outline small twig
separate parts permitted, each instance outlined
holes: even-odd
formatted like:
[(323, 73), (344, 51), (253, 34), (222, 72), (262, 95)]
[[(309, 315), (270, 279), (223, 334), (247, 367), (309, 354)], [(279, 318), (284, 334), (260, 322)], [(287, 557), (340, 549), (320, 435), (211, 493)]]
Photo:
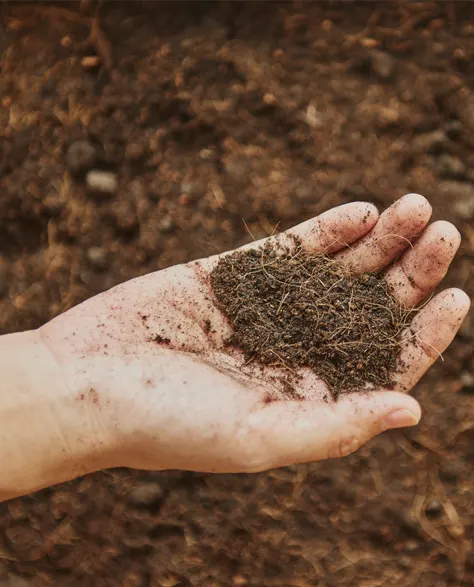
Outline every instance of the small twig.
[(257, 240), (250, 230), (244, 218), (242, 216), (242, 221), (247, 231), (253, 240), (255, 241)]
[(388, 237), (393, 237), (398, 238), (407, 242), (410, 247), (413, 248), (413, 245), (411, 241), (407, 238), (401, 235), (399, 235), (394, 233), (390, 233), (381, 236), (374, 240), (373, 242), (377, 243), (381, 240)]
[(91, 20), (91, 25), (89, 38), (89, 42), (94, 45), (104, 64), (107, 69), (111, 69), (113, 65), (112, 48), (108, 39), (105, 35), (99, 24), (99, 19), (97, 15)]
[(418, 340), (423, 344), (433, 349), (438, 355), (442, 362), (443, 361), (444, 363), (444, 358), (441, 352), (437, 349), (431, 344), (418, 337)]
[(283, 296), (277, 311), (276, 314), (277, 315), (279, 314), (283, 305), (289, 294), (289, 292), (288, 292)]
[(221, 187), (218, 183), (212, 183), (211, 186), (210, 186), (218, 207), (222, 209), (224, 206), (226, 200), (225, 195)]

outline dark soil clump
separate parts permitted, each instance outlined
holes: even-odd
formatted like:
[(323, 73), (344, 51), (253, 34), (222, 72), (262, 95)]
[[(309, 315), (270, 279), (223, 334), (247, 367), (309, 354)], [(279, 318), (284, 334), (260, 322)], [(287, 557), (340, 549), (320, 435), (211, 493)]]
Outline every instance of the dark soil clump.
[(227, 343), (245, 350), (247, 359), (293, 371), (300, 367), (309, 367), (328, 384), (335, 398), (342, 392), (352, 392), (374, 387), (388, 387), (393, 385), (392, 377), (397, 367), (397, 359), (400, 349), (402, 332), (414, 314), (403, 309), (391, 295), (383, 278), (374, 274), (365, 274), (355, 277), (342, 264), (324, 255), (312, 255), (305, 252), (299, 241), (293, 248), (279, 248), (267, 243), (264, 247), (235, 253), (222, 258), (212, 273), (212, 286), (220, 308), (230, 320), (234, 331)]
[[(408, 191), (422, 193), (433, 205), (434, 219), (454, 222), (463, 235), (463, 243), (443, 287), (462, 286), (474, 299), (472, 190), (474, 111), (474, 2), (285, 2), (219, 2), (87, 2), (0, 2), (0, 327), (2, 334), (36, 328), (70, 307), (131, 278), (236, 248), (316, 216), (330, 208), (353, 201), (371, 201), (383, 210)], [(415, 394), (425, 412), (419, 426), (378, 436), (368, 447), (348, 457), (254, 474), (222, 475), (184, 472), (115, 470), (99, 473), (0, 505), (0, 587), (143, 587), (173, 584), (180, 587), (294, 586), (473, 587), (474, 583), (474, 429), (474, 311), (469, 314), (458, 337), (416, 387)], [(90, 170), (115, 172), (119, 183), (114, 196), (89, 193), (85, 179)], [(135, 319), (149, 337), (169, 334), (153, 329), (152, 306)], [(105, 64), (98, 73), (81, 63), (93, 53)], [(290, 370), (281, 370), (273, 383), (289, 381), (295, 387)], [(99, 271), (96, 247), (103, 249), (108, 265)], [(152, 396), (155, 378), (144, 375), (148, 395)], [(438, 518), (431, 513), (434, 499), (443, 506)], [(271, 406), (276, 396), (270, 392), (261, 400)], [(209, 314), (212, 335), (219, 323)]]

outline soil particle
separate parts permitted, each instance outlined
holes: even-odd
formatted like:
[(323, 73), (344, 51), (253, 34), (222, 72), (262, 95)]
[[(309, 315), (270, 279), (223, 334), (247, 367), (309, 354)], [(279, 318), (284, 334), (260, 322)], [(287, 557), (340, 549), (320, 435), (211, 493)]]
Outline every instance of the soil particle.
[(117, 176), (113, 172), (109, 172), (98, 170), (90, 170), (86, 176), (86, 183), (89, 189), (93, 192), (108, 195), (114, 194), (117, 190), (118, 186)]
[(89, 70), (98, 68), (100, 65), (100, 58), (97, 56), (86, 56), (81, 60), (81, 64), (84, 69)]
[[(326, 256), (307, 254), (299, 241), (293, 248), (277, 248), (268, 242), (263, 248), (234, 253), (221, 259), (211, 275), (212, 286), (219, 306), (229, 319), (233, 328), (228, 344), (245, 350), (246, 361), (255, 360), (267, 365), (280, 367), (291, 372), (300, 367), (309, 367), (327, 383), (335, 397), (344, 392), (353, 392), (375, 387), (389, 387), (393, 385), (392, 377), (396, 369), (402, 334), (413, 314), (403, 309), (390, 294), (383, 278), (368, 273), (355, 278), (339, 263)], [(285, 393), (293, 390), (288, 381), (284, 388)]]
[(127, 501), (136, 506), (146, 507), (163, 498), (164, 492), (162, 486), (158, 483), (151, 482), (133, 487), (129, 492)]
[(173, 231), (174, 226), (174, 222), (172, 218), (168, 215), (167, 215), (158, 223), (158, 227), (161, 233), (168, 233)]
[(93, 403), (97, 405), (99, 402), (99, 395), (97, 391), (93, 388), (90, 388), (89, 391), (89, 397), (92, 402)]
[(153, 342), (157, 343), (158, 344), (162, 344), (167, 345), (171, 342), (169, 338), (163, 336), (158, 334), (159, 335), (156, 335), (152, 338)]
[(103, 270), (107, 268), (108, 264), (108, 255), (106, 250), (102, 247), (90, 247), (87, 251), (86, 255), (88, 260), (96, 269)]
[(395, 65), (395, 59), (390, 55), (382, 51), (376, 50), (375, 49), (370, 52), (370, 61), (372, 70), (380, 79), (387, 80), (391, 78), (394, 71)]
[[(316, 2), (274, 4), (269, 12), (267, 2), (101, 2), (84, 0), (80, 3), (1, 3), (0, 50), (2, 57), (0, 92), (0, 265), (4, 266), (7, 292), (0, 299), (0, 325), (3, 334), (37, 328), (64, 310), (119, 283), (161, 269), (235, 248), (251, 240), (241, 218), (257, 238), (302, 222), (334, 206), (357, 200), (371, 201), (383, 210), (406, 192), (421, 192), (433, 204), (434, 218), (453, 221), (463, 234), (463, 244), (443, 287), (460, 286), (474, 298), (473, 182), (472, 130), (474, 126), (473, 60), (462, 63), (453, 56), (457, 48), (474, 55), (474, 3)], [(30, 587), (122, 587), (126, 584), (196, 586), (383, 585), (387, 587), (472, 587), (474, 583), (474, 520), (472, 513), (474, 445), (474, 312), (469, 313), (453, 343), (414, 390), (424, 414), (419, 427), (384, 434), (349, 458), (283, 468), (252, 475), (210, 475), (190, 472), (117, 469), (88, 476), (0, 506), (0, 587), (20, 587), (20, 575)], [(94, 18), (110, 44), (114, 65), (96, 74), (81, 67), (82, 56), (100, 53), (89, 42), (90, 24)], [(114, 197), (85, 197), (84, 174), (93, 169), (115, 170), (121, 179)], [(74, 267), (90, 246), (103, 246), (110, 254), (109, 266), (86, 282)], [(378, 42), (377, 49), (395, 58), (393, 77), (384, 81), (367, 65), (367, 37)], [(466, 164), (466, 181), (442, 180), (432, 162), (445, 152)], [(129, 502), (130, 488), (157, 482), (167, 497), (139, 508)], [(66, 157), (71, 145), (86, 139), (98, 152), (75, 172)], [(96, 337), (125, 312), (134, 315), (128, 299), (120, 298), (91, 336)], [(423, 495), (443, 503), (442, 514), (424, 521)], [(446, 514), (458, 516), (465, 529), (464, 537), (453, 539)], [(184, 183), (198, 184), (187, 207), (178, 201)], [(137, 314), (137, 324), (148, 338), (160, 331), (149, 318), (148, 331)], [(86, 386), (76, 408), (91, 406)], [(82, 345), (81, 324), (70, 340)], [(180, 528), (186, 541), (175, 537), (169, 528)], [(172, 219), (173, 229), (158, 226), (164, 218)], [(417, 507), (416, 516), (405, 522), (403, 515)], [(200, 269), (199, 281), (207, 287), (206, 270)], [(277, 104), (266, 104), (264, 94), (273, 94)]]

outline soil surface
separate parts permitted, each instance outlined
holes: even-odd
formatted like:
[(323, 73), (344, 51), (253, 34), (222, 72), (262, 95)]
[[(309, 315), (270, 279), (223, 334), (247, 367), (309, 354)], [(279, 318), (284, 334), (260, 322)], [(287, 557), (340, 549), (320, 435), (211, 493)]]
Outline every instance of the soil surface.
[(300, 240), (295, 239), (291, 245), (279, 246), (267, 241), (263, 247), (236, 252), (221, 259), (211, 274), (212, 287), (220, 309), (229, 318), (233, 332), (226, 344), (244, 350), (246, 364), (254, 361), (279, 368), (285, 376), (285, 394), (293, 399), (298, 396), (296, 387), (301, 376), (297, 369), (307, 366), (327, 384), (334, 399), (342, 393), (393, 387), (393, 377), (396, 370), (402, 368), (397, 359), (402, 347), (403, 335), (415, 313), (403, 309), (392, 296), (383, 277), (366, 273), (359, 276), (351, 275), (349, 268), (325, 255), (308, 254)]
[[(261, 4), (254, 2), (104, 3), (97, 19), (93, 0), (76, 5), (1, 4), (0, 165), (0, 326), (2, 333), (36, 327), (73, 305), (128, 278), (249, 242), (243, 218), (256, 239), (306, 219), (332, 206), (357, 199), (370, 200), (383, 208), (408, 191), (421, 192), (433, 203), (434, 217), (455, 221), (465, 239), (445, 284), (463, 286), (473, 295), (474, 221), (474, 6), (469, 3), (402, 2)], [(425, 411), (422, 423), (413, 430), (387, 433), (347, 459), (288, 468), (257, 475), (206, 475), (183, 473), (138, 473), (125, 470), (100, 473), (0, 506), (0, 586), (76, 587), (223, 586), (466, 587), (474, 584), (474, 468), (474, 324), (471, 312), (451, 349), (414, 391)]]

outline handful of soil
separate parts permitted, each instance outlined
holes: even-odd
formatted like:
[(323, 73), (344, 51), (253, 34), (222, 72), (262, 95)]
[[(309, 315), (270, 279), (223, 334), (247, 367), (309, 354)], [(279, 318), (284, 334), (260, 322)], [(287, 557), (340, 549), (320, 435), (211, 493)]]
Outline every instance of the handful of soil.
[(248, 362), (254, 360), (266, 365), (277, 366), (292, 372), (301, 367), (309, 367), (319, 377), (326, 382), (335, 398), (341, 393), (360, 391), (373, 387), (390, 387), (401, 346), (401, 333), (412, 319), (414, 312), (404, 310), (391, 294), (383, 278), (374, 274), (353, 275), (337, 261), (326, 256), (307, 254), (297, 239), (294, 248), (278, 248), (268, 242), (263, 248), (237, 252), (222, 258), (211, 274), (211, 283), (219, 308), (229, 319), (234, 332), (226, 343), (244, 350)]

